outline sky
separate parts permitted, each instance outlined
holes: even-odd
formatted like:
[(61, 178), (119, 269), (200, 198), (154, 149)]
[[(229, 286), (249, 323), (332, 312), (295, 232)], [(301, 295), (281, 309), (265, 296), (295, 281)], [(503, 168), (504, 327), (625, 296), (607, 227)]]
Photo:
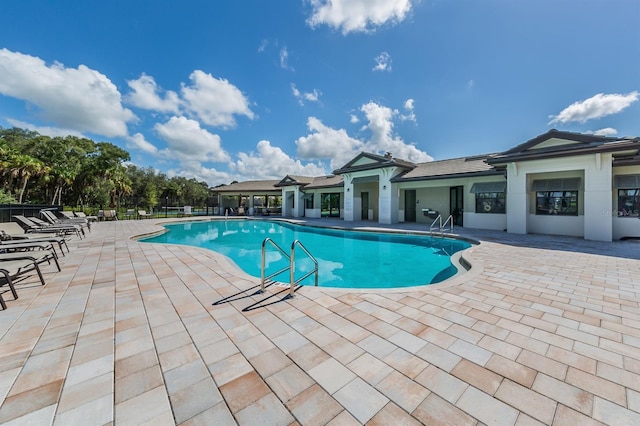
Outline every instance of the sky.
[(330, 174), (362, 152), (385, 154), (417, 163), (504, 151), (552, 129), (620, 137), (640, 135), (640, 0), (252, 0), (232, 1), (186, 0), (1, 0), (0, 9), (0, 127), (19, 127), (51, 136), (78, 135), (126, 148), (134, 165), (174, 176), (193, 178), (213, 186), (238, 181), (282, 178), (288, 175), (318, 176)]

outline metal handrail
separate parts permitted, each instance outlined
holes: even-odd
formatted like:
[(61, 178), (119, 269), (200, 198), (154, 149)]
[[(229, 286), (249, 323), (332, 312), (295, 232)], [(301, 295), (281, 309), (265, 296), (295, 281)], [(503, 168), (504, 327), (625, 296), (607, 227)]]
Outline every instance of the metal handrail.
[[(265, 291), (265, 283), (266, 279), (270, 279), (290, 269), (292, 265), (291, 258), (287, 253), (270, 238), (266, 238), (262, 244), (261, 272), (261, 291)], [(289, 266), (282, 269), (265, 277), (265, 264), (266, 244), (271, 243), (278, 251), (290, 261)]]
[[(267, 279), (270, 279), (288, 270), (290, 271), (290, 296), (294, 295), (295, 286), (300, 282), (315, 273), (315, 286), (318, 286), (318, 262), (315, 258), (299, 240), (292, 241), (290, 254), (288, 254), (270, 238), (266, 238), (262, 244), (261, 273), (261, 291), (265, 291), (265, 283)], [(289, 260), (289, 266), (283, 268), (265, 277), (265, 272), (266, 246), (268, 242), (275, 247), (283, 256)], [(297, 246), (301, 248), (314, 263), (314, 269), (296, 280), (294, 275), (295, 271), (295, 249)]]
[[(294, 240), (291, 246), (290, 267), (290, 296), (293, 296), (294, 294), (295, 285), (305, 279), (311, 275), (315, 273), (315, 286), (318, 286), (318, 263), (314, 256), (313, 256), (299, 240)], [(295, 251), (296, 246), (300, 247), (314, 263), (315, 266), (313, 270), (304, 275), (297, 280), (296, 281), (294, 276), (295, 268), (294, 269), (295, 262)]]
[[(433, 232), (434, 229), (441, 229), (442, 227), (442, 216), (439, 214), (434, 220), (430, 226), (430, 232)], [(436, 228), (435, 226), (437, 222), (439, 222), (439, 226)]]
[[(449, 216), (444, 223), (441, 215), (438, 215), (435, 219), (430, 226), (430, 232), (433, 232), (435, 228), (436, 229), (442, 234), (445, 230), (447, 228), (447, 224), (449, 224), (449, 232), (453, 232), (454, 226), (454, 219), (452, 215), (449, 215)], [(438, 223), (438, 226), (436, 227), (436, 223)]]
[(441, 224), (440, 228), (442, 228), (440, 230), (442, 233), (447, 226), (447, 223), (449, 223), (449, 232), (453, 232), (454, 226), (454, 220), (452, 215), (449, 215), (449, 216), (445, 222), (443, 223), (445, 224)]

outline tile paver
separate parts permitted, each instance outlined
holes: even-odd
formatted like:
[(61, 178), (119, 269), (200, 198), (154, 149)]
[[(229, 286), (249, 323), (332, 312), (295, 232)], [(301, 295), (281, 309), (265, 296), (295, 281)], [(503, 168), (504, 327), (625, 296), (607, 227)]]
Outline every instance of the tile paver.
[[(270, 297), (275, 303), (245, 312), (243, 308), (283, 289), (271, 286), (265, 295), (252, 294), (260, 280), (245, 275), (219, 254), (193, 247), (142, 244), (128, 237), (158, 230), (155, 220), (96, 223), (87, 239), (70, 241), (71, 252), (61, 259), (62, 272), (44, 268), (47, 285), (42, 288), (32, 278), (18, 285), (19, 300), (8, 300), (9, 309), (0, 312), (0, 423), (17, 424), (255, 424), (257, 418), (264, 424), (388, 424), (392, 421), (409, 424), (639, 424), (640, 416), (640, 245), (636, 242), (591, 242), (569, 237), (557, 237), (459, 229), (462, 234), (483, 241), (466, 255), (475, 269), (449, 283), (395, 291), (355, 291), (302, 287), (291, 300)], [(375, 228), (373, 223), (311, 220), (314, 224)], [(399, 224), (388, 228), (425, 229), (417, 224)]]

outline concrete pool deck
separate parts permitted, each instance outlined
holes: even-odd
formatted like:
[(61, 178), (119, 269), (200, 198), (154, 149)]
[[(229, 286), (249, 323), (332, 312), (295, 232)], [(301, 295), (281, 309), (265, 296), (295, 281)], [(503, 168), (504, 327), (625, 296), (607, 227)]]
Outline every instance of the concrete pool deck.
[[(39, 286), (33, 278), (18, 285), (18, 301), (4, 293), (9, 309), (0, 312), (0, 424), (121, 425), (224, 424), (336, 424), (503, 424), (640, 424), (640, 242), (592, 242), (574, 238), (456, 229), (461, 235), (483, 241), (470, 252), (473, 269), (453, 285), (445, 283), (414, 290), (355, 292), (302, 286), (291, 300), (281, 287), (270, 286), (266, 294), (255, 294), (259, 279), (246, 276), (219, 254), (194, 247), (139, 243), (129, 237), (156, 231), (162, 220), (129, 220), (96, 223), (87, 238), (70, 240), (71, 253), (61, 259), (62, 272), (45, 266), (46, 287)], [(371, 222), (352, 223), (335, 220), (308, 220), (312, 223), (349, 227), (376, 227)], [(425, 229), (425, 225), (404, 224), (386, 228)]]

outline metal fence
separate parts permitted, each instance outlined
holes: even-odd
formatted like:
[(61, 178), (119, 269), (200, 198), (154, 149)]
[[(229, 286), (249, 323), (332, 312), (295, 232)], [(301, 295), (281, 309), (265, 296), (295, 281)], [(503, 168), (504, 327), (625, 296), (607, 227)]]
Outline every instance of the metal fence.
[(28, 217), (39, 217), (40, 211), (44, 209), (55, 211), (59, 211), (61, 206), (41, 204), (0, 204), (0, 222), (12, 222), (12, 215), (22, 215)]

